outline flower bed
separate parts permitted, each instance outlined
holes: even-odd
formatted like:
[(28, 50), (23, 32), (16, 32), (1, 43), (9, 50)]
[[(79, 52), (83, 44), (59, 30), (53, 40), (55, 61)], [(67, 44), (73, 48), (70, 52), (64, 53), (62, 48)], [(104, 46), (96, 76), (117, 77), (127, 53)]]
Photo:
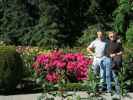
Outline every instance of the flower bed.
[(42, 54), (37, 55), (36, 58), (35, 62), (32, 67), (35, 71), (36, 75), (36, 77), (39, 83), (41, 83), (44, 88), (49, 91), (51, 87), (55, 88), (56, 86), (56, 89), (63, 88), (66, 83), (75, 82), (83, 81), (88, 79), (88, 72), (89, 66), (92, 62), (91, 60), (87, 58), (81, 53), (63, 53), (65, 52), (55, 50), (48, 53)]

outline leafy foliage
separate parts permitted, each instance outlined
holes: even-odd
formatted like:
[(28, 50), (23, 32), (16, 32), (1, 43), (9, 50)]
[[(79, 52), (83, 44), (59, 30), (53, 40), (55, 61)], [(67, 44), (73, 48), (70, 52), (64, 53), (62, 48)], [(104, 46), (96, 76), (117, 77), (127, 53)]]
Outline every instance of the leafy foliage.
[(3, 40), (10, 44), (13, 43), (17, 45), (17, 44), (22, 43), (22, 41), (24, 38), (25, 33), (26, 33), (30, 30), (30, 26), (32, 26), (34, 22), (32, 18), (32, 17), (29, 16), (27, 12), (26, 14), (24, 7), (23, 8), (24, 4), (25, 3), (21, 3), (23, 2), (19, 0), (15, 0), (11, 1), (9, 0), (3, 1), (4, 0), (0, 1), (0, 32), (1, 40)]
[(88, 42), (89, 43), (96, 38), (96, 34), (97, 30), (96, 29), (96, 25), (92, 25), (94, 26), (89, 26), (88, 29), (87, 29), (83, 31), (83, 35), (78, 39), (79, 45), (80, 46), (85, 47), (83, 46), (87, 47), (88, 46)]
[(0, 88), (5, 89), (7, 91), (11, 90), (16, 88), (16, 86), (21, 79), (22, 79), (23, 75), (23, 64), (22, 59), (21, 59), (19, 54), (16, 52), (15, 47), (9, 46), (0, 46)]
[(15, 0), (11, 1), (7, 0), (6, 1), (2, 0), (0, 2), (0, 35), (2, 40), (7, 41), (7, 43), (10, 43), (18, 45), (20, 44), (23, 45), (33, 45), (44, 46), (48, 48), (63, 47), (69, 46), (71, 47), (75, 45), (76, 45), (78, 38), (82, 36), (82, 32), (89, 26), (97, 23), (102, 27), (107, 27), (106, 21), (111, 21), (112, 19), (111, 15), (114, 10), (117, 6), (117, 2), (113, 0), (106, 1), (104, 0), (95, 1), (97, 0), (65, 0), (61, 1), (55, 0)]
[(130, 21), (130, 17), (133, 16), (129, 13), (132, 13), (132, 1), (128, 0), (119, 0), (118, 3), (119, 6), (118, 7), (114, 12), (114, 27), (115, 31), (119, 33), (119, 35), (120, 33), (122, 37), (123, 35), (123, 39), (126, 39), (126, 34), (125, 34), (128, 28)]
[(131, 23), (126, 33), (126, 39), (128, 43), (132, 43), (133, 41), (133, 23)]

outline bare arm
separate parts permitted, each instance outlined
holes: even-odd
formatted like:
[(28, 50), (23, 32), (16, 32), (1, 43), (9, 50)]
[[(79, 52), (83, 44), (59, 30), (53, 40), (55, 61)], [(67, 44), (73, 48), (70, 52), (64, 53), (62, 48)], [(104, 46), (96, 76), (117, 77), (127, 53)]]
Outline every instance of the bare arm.
[(120, 51), (120, 52), (115, 55), (122, 55), (122, 51)]
[(121, 51), (117, 53), (110, 54), (110, 57), (121, 56), (122, 55), (122, 51)]
[(87, 53), (88, 52), (92, 55), (94, 55), (93, 48), (88, 47), (87, 49)]

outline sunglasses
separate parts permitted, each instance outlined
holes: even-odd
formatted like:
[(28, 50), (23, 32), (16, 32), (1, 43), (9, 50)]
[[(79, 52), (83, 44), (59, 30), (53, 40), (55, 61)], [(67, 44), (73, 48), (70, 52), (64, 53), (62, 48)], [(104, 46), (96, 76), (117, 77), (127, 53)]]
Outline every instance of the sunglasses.
[(116, 36), (109, 36), (110, 38), (114, 38)]

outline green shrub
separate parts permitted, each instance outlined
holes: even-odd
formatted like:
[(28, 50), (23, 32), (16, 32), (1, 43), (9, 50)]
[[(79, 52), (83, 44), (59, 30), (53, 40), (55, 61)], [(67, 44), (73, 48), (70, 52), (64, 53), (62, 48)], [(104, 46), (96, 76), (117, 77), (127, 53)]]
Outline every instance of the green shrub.
[[(127, 71), (125, 77), (127, 77), (128, 80), (132, 80), (133, 82), (133, 76), (132, 78), (133, 72), (133, 51), (132, 53), (133, 49), (133, 44), (129, 43), (131, 44), (128, 43), (125, 47), (124, 49), (125, 49), (124, 57), (124, 61), (123, 61), (127, 68), (126, 67)], [(127, 75), (127, 73), (128, 73), (128, 74)]]
[(23, 62), (20, 56), (16, 51), (15, 47), (11, 46), (0, 46), (0, 88), (1, 88), (7, 91), (10, 90), (15, 89), (15, 88), (18, 83), (22, 78), (23, 74)]
[(22, 60), (23, 58), (24, 64), (24, 75), (23, 75), (25, 79), (34, 79), (35, 75), (34, 71), (32, 67), (32, 63), (33, 64), (36, 57), (36, 55), (43, 53), (49, 52), (50, 51), (43, 48), (36, 47), (24, 46), (17, 46), (16, 49), (21, 55)]
[(133, 76), (132, 78), (133, 74), (133, 51), (132, 53), (133, 49), (133, 44), (127, 42), (122, 46), (124, 46), (123, 61), (123, 65), (120, 71), (119, 76), (121, 90), (120, 88), (121, 91), (120, 91), (122, 95), (126, 95), (127, 91), (132, 91), (133, 89), (132, 87), (133, 83)]
[(126, 33), (126, 39), (128, 43), (132, 43), (133, 41), (133, 22), (129, 27)]
[(78, 39), (79, 44), (86, 47), (90, 42), (96, 38), (96, 31), (97, 33), (96, 25), (92, 25), (94, 26), (89, 26), (88, 29), (87, 29), (83, 31), (83, 35)]
[(5, 46), (7, 44), (3, 43), (5, 42), (0, 40), (0, 46)]

